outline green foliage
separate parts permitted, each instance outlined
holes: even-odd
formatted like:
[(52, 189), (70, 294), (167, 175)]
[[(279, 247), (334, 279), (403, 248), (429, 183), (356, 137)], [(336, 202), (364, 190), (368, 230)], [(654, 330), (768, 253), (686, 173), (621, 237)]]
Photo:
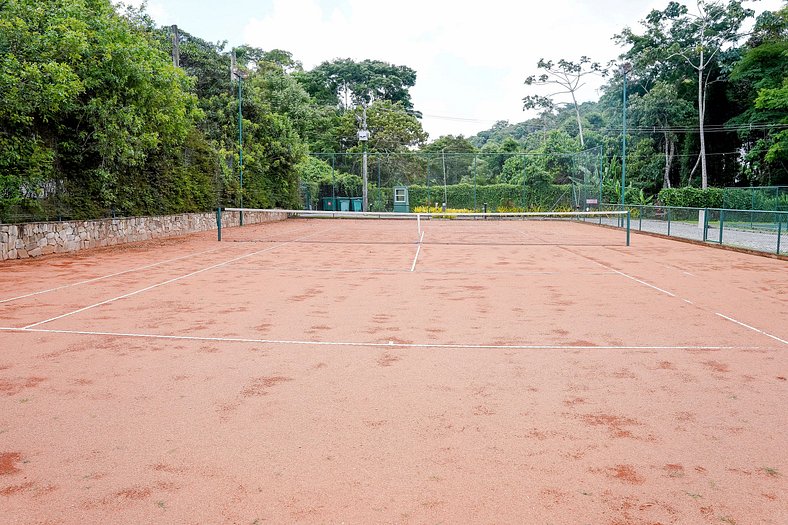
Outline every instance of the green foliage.
[(365, 60), (358, 62), (348, 59), (336, 59), (336, 60), (324, 62), (312, 70), (298, 75), (298, 79), (306, 89), (319, 103), (329, 105), (337, 103), (346, 110), (354, 105), (369, 104), (378, 99), (400, 104), (405, 110), (413, 110), (409, 89), (416, 84), (416, 71), (406, 66), (399, 66), (375, 60)]
[(106, 214), (108, 209), (136, 210), (166, 210), (176, 207), (157, 185), (159, 172), (151, 172), (151, 166), (164, 165), (180, 156), (196, 121), (200, 116), (190, 79), (171, 65), (169, 58), (157, 49), (141, 27), (118, 15), (109, 0), (7, 0), (0, 5), (0, 46), (2, 50), (0, 84), (4, 95), (0, 104), (0, 169), (4, 177), (0, 185), (6, 209), (15, 204), (32, 210), (54, 200), (64, 213), (78, 218)]
[(312, 208), (318, 209), (321, 197), (356, 197), (362, 195), (362, 180), (360, 176), (342, 172), (332, 168), (328, 162), (308, 155), (295, 166), (295, 170), (299, 177), (303, 186), (308, 189), (307, 193), (310, 197)]
[[(508, 184), (499, 184), (475, 187), (471, 184), (455, 184), (446, 187), (447, 199), (448, 206), (452, 208), (475, 210), (480, 211), (485, 202), (488, 207), (488, 211), (494, 211), (500, 208), (520, 208), (532, 211), (544, 211), (571, 208), (571, 185), (544, 185), (539, 187)], [(411, 185), (409, 189), (409, 198), (411, 207), (420, 206), (430, 206), (434, 208), (436, 202), (440, 206), (444, 193), (444, 186), (427, 187), (420, 185)]]
[(721, 208), (723, 204), (723, 190), (720, 188), (708, 188), (704, 189), (688, 187), (676, 188), (663, 189), (659, 192), (658, 201), (662, 204), (667, 206), (705, 208)]

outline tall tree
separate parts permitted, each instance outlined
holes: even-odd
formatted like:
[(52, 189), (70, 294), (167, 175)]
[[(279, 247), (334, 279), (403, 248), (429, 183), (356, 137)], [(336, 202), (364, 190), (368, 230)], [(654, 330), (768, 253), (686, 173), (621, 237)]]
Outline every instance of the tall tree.
[(406, 66), (399, 66), (376, 60), (365, 60), (358, 62), (348, 59), (336, 59), (336, 60), (324, 62), (312, 70), (296, 76), (307, 90), (321, 102), (330, 102), (332, 97), (341, 109), (347, 110), (358, 104), (370, 104), (376, 100), (387, 100), (394, 103), (400, 103), (404, 109), (411, 111), (413, 107), (409, 91), (416, 83), (416, 71)]
[(727, 46), (738, 42), (741, 37), (739, 31), (744, 20), (754, 15), (754, 11), (744, 8), (741, 0), (729, 0), (727, 4), (709, 0), (696, 0), (696, 12), (691, 13), (685, 5), (672, 0), (664, 10), (652, 10), (642, 22), (645, 27), (645, 34), (638, 35), (628, 28), (614, 38), (619, 44), (632, 46), (624, 55), (634, 60), (645, 69), (657, 75), (666, 68), (675, 67), (677, 62), (685, 64), (695, 73), (697, 85), (697, 104), (700, 148), (699, 157), (703, 189), (708, 186), (705, 125), (709, 84), (723, 80), (727, 71), (719, 65), (720, 58)]
[(634, 125), (643, 128), (653, 128), (655, 133), (661, 136), (665, 160), (663, 175), (663, 187), (667, 188), (671, 187), (670, 173), (675, 155), (677, 136), (675, 128), (684, 126), (689, 122), (693, 109), (690, 103), (680, 98), (675, 87), (663, 82), (657, 82), (649, 92), (642, 96), (634, 95), (630, 100), (630, 106), (632, 113), (632, 120)]
[(585, 85), (584, 78), (592, 74), (607, 75), (606, 70), (597, 62), (592, 62), (588, 56), (582, 56), (577, 62), (561, 59), (555, 62), (541, 58), (536, 66), (544, 72), (539, 75), (532, 75), (526, 78), (524, 84), (531, 86), (556, 86), (559, 90), (546, 96), (540, 95), (530, 95), (523, 98), (524, 109), (544, 108), (550, 110), (554, 109), (556, 104), (553, 98), (560, 95), (570, 95), (579, 131), (580, 146), (585, 147), (583, 128), (577, 97), (577, 92)]
[(780, 184), (788, 182), (788, 169), (783, 160), (779, 161), (772, 155), (767, 156), (772, 147), (780, 141), (780, 132), (777, 126), (786, 115), (785, 111), (766, 99), (773, 100), (768, 94), (781, 87), (788, 74), (788, 5), (777, 12), (764, 12), (758, 18), (740, 59), (731, 72), (729, 89), (730, 97), (739, 104), (740, 112), (726, 124), (736, 128), (746, 150), (745, 163), (746, 174), (751, 183), (770, 184)]

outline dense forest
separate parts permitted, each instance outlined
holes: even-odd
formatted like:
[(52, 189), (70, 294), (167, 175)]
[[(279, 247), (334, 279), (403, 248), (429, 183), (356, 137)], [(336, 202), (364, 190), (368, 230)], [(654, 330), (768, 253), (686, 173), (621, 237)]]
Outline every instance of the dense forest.
[[(248, 207), (303, 207), (327, 193), (360, 195), (359, 152), (369, 150), (371, 185), (489, 185), (543, 188), (595, 177), (613, 201), (620, 186), (624, 78), (627, 90), (627, 199), (650, 203), (664, 188), (788, 185), (788, 7), (756, 17), (737, 0), (699, 3), (699, 13), (673, 1), (613, 37), (623, 50), (616, 63), (600, 64), (588, 58), (544, 58), (523, 85), (524, 109), (537, 109), (539, 116), (520, 123), (500, 122), (473, 137), (441, 136), (429, 142), (410, 94), (418, 73), (407, 66), (372, 60), (331, 59), (308, 71), (289, 51), (243, 46), (232, 50), (174, 27), (158, 27), (143, 10), (114, 7), (110, 0), (1, 0), (0, 9), (0, 221), (38, 217), (82, 218), (200, 211), (241, 202)], [(575, 88), (587, 74), (606, 77), (599, 101), (576, 103)], [(538, 96), (532, 86), (551, 85), (564, 92), (567, 99)], [(363, 120), (371, 133), (367, 144), (357, 140)]]

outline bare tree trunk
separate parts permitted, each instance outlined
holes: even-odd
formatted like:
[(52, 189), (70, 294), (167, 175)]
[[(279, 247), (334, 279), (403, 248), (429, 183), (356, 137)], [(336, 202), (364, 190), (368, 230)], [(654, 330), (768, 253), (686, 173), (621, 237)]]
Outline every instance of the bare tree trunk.
[(705, 103), (703, 79), (704, 63), (704, 54), (703, 49), (701, 46), (700, 59), (698, 71), (698, 97), (699, 119), (700, 156), (701, 164), (702, 189), (706, 189), (708, 185), (708, 177), (706, 159), (704, 124), (705, 116)]
[(580, 141), (581, 145), (581, 149), (585, 147), (584, 142), (584, 136), (582, 124), (578, 106), (577, 102), (575, 98), (574, 92), (571, 93), (575, 110), (577, 123), (578, 124)]
[(665, 137), (665, 156), (666, 158), (663, 185), (664, 188), (671, 188), (670, 175), (670, 171), (675, 151), (675, 143), (669, 136), (666, 132)]
[(699, 165), (701, 160), (701, 156), (699, 155), (694, 166), (693, 167), (689, 175), (687, 183), (688, 186), (691, 186), (692, 182), (692, 179)]

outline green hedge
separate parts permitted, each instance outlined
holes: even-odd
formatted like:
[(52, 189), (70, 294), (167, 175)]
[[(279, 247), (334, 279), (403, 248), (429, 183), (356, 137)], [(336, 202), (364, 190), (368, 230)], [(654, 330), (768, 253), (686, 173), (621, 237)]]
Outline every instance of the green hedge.
[[(572, 207), (572, 190), (571, 185), (545, 185), (537, 187), (524, 187), (520, 185), (504, 184), (477, 186), (470, 184), (457, 184), (446, 187), (446, 199), (448, 208), (474, 209), (481, 210), (486, 202), (489, 211), (493, 211), (503, 208), (522, 208), (530, 210), (539, 210), (568, 209)], [(444, 197), (444, 186), (433, 186), (411, 185), (409, 189), (409, 199), (411, 207), (441, 205)]]
[(788, 194), (782, 192), (778, 193), (774, 188), (711, 188), (703, 189), (688, 187), (678, 188), (662, 189), (658, 196), (659, 203), (667, 206), (709, 208), (719, 208), (749, 210), (788, 210)]

